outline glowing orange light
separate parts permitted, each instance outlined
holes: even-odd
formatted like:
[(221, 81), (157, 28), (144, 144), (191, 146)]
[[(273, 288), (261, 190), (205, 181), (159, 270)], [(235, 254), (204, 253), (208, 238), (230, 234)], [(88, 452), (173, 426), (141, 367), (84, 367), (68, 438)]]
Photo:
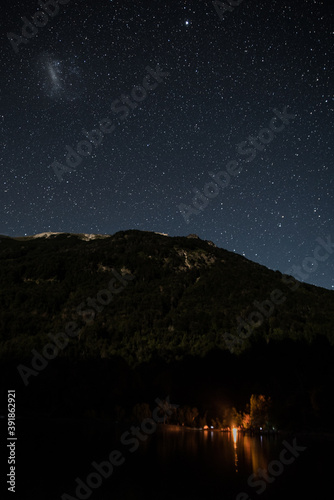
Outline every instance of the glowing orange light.
[(234, 453), (234, 459), (236, 472), (238, 472), (238, 463), (237, 446), (237, 428), (233, 427), (232, 430), (233, 441)]

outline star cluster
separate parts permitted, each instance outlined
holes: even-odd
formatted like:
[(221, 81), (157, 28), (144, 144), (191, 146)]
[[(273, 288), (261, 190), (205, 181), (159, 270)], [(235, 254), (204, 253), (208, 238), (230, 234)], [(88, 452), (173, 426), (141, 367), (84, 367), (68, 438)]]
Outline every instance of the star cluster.
[[(1, 152), (0, 177), (2, 214), (0, 233), (12, 236), (57, 231), (110, 234), (125, 229), (151, 230), (176, 235), (193, 233), (269, 267), (284, 272), (313, 254), (317, 238), (333, 237), (333, 148), (331, 130), (334, 105), (331, 72), (333, 25), (329, 1), (311, 0), (282, 1), (246, 0), (220, 18), (212, 3), (195, 0), (166, 2), (139, 0), (135, 2), (92, 0), (70, 0), (33, 36), (20, 43), (17, 54), (6, 34), (21, 34), (24, 18), (30, 20), (39, 7), (37, 1), (5, 1), (1, 43), (0, 108)], [(192, 206), (195, 190), (202, 192), (212, 173), (220, 172), (230, 161), (238, 160), (238, 145), (268, 126), (276, 111), (286, 108), (296, 117), (261, 150), (251, 162), (242, 161), (242, 171), (209, 203), (186, 221), (179, 206)], [(85, 140), (84, 132), (96, 130), (103, 119), (110, 119), (116, 128), (73, 169), (67, 168), (60, 181), (52, 167), (55, 161), (66, 166), (67, 145), (75, 151), (79, 142)], [(131, 91), (141, 85), (149, 67), (154, 69), (158, 66), (170, 74), (151, 89), (142, 101), (134, 101)], [(334, 253), (307, 277), (307, 281), (330, 289), (334, 287)], [(116, 100), (130, 111), (125, 119), (111, 107)], [(132, 106), (121, 101), (130, 96)]]

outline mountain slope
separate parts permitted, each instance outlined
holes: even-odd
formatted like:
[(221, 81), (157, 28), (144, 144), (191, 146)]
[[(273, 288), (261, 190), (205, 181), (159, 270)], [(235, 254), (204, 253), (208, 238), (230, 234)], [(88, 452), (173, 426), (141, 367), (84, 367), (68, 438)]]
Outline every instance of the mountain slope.
[[(34, 237), (16, 238), (0, 237), (0, 357), (9, 359), (27, 357), (33, 348), (41, 350), (50, 339), (47, 334), (63, 332), (70, 320), (78, 324), (78, 333), (58, 355), (75, 359), (121, 357), (132, 367), (159, 357), (166, 361), (181, 360), (185, 355), (203, 356), (215, 348), (240, 353), (260, 341), (270, 342), (287, 339), (311, 342), (323, 335), (334, 344), (334, 292), (294, 281), (236, 254), (216, 247), (213, 243), (201, 240), (195, 234), (188, 237), (170, 237), (152, 232), (124, 231), (111, 236), (56, 233), (43, 233)], [(108, 283), (114, 279), (121, 287), (122, 275), (128, 278), (124, 287), (112, 294), (112, 300), (108, 302)], [(252, 325), (246, 328), (243, 320)]]

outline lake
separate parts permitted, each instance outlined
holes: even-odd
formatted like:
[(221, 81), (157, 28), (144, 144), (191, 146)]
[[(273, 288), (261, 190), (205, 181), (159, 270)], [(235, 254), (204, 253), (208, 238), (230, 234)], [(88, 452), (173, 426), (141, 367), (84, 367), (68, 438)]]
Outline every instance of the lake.
[[(331, 487), (333, 464), (333, 438), (287, 435), (266, 436), (268, 435), (244, 436), (240, 433), (205, 431), (167, 427), (159, 428), (145, 440), (138, 439), (139, 446), (135, 447), (134, 440), (123, 445), (120, 438), (126, 430), (103, 422), (88, 421), (42, 420), (18, 420), (17, 471), (18, 498), (42, 500), (60, 499), (65, 492), (65, 500), (80, 498), (75, 492), (77, 477), (86, 485), (89, 474), (96, 473), (91, 478), (93, 485), (99, 483), (99, 487), (79, 490), (81, 498), (96, 500), (183, 499), (225, 499), (242, 500), (265, 499), (326, 498), (326, 485)], [(91, 463), (100, 464), (108, 459), (110, 454), (117, 449), (120, 463), (114, 467), (108, 478), (101, 478)]]

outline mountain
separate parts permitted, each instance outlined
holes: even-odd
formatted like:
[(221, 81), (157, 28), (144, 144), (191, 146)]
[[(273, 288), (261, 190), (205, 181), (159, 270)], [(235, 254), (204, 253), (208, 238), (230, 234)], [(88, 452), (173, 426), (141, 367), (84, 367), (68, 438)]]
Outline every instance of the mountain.
[[(174, 237), (158, 233), (129, 230), (110, 235), (94, 235), (59, 233), (48, 233), (22, 238), (0, 237), (0, 359), (5, 367), (19, 364), (31, 369), (35, 353), (52, 365), (40, 386), (44, 391), (52, 373), (65, 383), (65, 373), (85, 373), (88, 366), (96, 370), (90, 381), (97, 384), (102, 370), (107, 371), (108, 381), (116, 368), (125, 378), (120, 385), (131, 394), (143, 396), (158, 386), (194, 401), (209, 399), (225, 386), (229, 398), (241, 398), (250, 391), (273, 391), (282, 401), (283, 395), (291, 401), (300, 389), (316, 413), (322, 414), (327, 382), (334, 379), (332, 369), (323, 360), (333, 352), (334, 338), (334, 292), (302, 283), (200, 239), (197, 235)], [(24, 380), (32, 386), (40, 377), (30, 374)], [(111, 393), (120, 395), (119, 390), (111, 383)], [(290, 362), (291, 374), (283, 373)]]
[[(60, 331), (74, 318), (81, 321), (80, 339), (73, 340), (62, 356), (103, 357), (117, 354), (133, 365), (149, 360), (155, 354), (168, 360), (179, 359), (185, 354), (203, 355), (216, 346), (240, 352), (250, 346), (255, 339), (263, 338), (267, 341), (286, 338), (312, 340), (323, 335), (333, 344), (334, 338), (334, 292), (295, 281), (238, 255), (216, 247), (212, 242), (204, 241), (193, 235), (186, 237), (170, 237), (151, 232), (126, 231), (111, 236), (49, 233), (23, 238), (0, 238), (1, 342), (1, 356), (26, 355), (32, 347), (41, 348), (45, 345), (47, 333)], [(113, 295), (112, 303), (104, 305), (108, 300), (107, 296), (101, 298), (91, 313), (92, 319), (86, 324), (76, 309), (89, 298), (94, 299), (113, 277), (112, 268), (119, 274), (131, 274), (134, 278), (124, 292)], [(242, 319), (252, 326), (241, 328)], [(82, 309), (92, 309), (87, 303)], [(237, 341), (231, 345), (234, 335)]]

